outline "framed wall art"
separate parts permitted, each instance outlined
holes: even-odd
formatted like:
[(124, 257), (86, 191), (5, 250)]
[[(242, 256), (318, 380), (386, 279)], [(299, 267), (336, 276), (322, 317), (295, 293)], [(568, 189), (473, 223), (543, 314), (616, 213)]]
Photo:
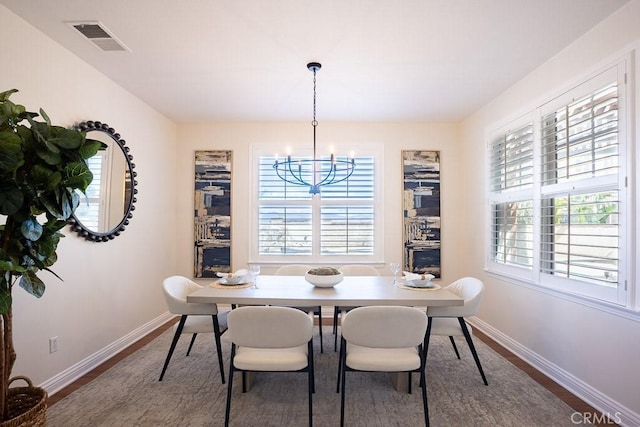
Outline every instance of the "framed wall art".
[(403, 192), (403, 239), (404, 245), (403, 270), (416, 273), (431, 274), (437, 278), (441, 278), (441, 232), (440, 201), (440, 151), (402, 150)]
[(231, 272), (231, 179), (232, 151), (217, 150), (215, 151), (195, 151), (195, 202), (194, 211), (195, 219), (194, 223), (195, 233), (194, 245), (195, 249), (195, 270), (194, 277), (199, 278), (215, 278), (217, 272)]

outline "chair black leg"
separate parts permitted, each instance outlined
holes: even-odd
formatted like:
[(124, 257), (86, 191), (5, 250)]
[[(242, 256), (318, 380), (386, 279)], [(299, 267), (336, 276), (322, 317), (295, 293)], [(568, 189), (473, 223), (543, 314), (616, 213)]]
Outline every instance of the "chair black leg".
[(345, 349), (345, 347), (343, 347), (343, 341), (341, 340), (339, 355), (338, 368), (338, 375), (337, 380), (336, 393), (339, 393), (340, 391), (341, 374), (342, 370), (342, 359), (344, 355)]
[(235, 344), (232, 344), (231, 354), (230, 358), (229, 381), (228, 385), (227, 398), (225, 413), (225, 427), (228, 427), (229, 423), (230, 411), (232, 391), (233, 379), (234, 368), (233, 361), (235, 354)]
[[(221, 343), (221, 335), (219, 321), (217, 315), (212, 315), (213, 326), (214, 330), (214, 337), (216, 346), (216, 350), (219, 364), (219, 368), (221, 379), (222, 384), (226, 383), (225, 382), (224, 369), (222, 352)], [(195, 339), (195, 333), (194, 336)]]
[(189, 356), (190, 354), (190, 352), (195, 341), (197, 334), (198, 333), (194, 333), (193, 335), (192, 333), (192, 338), (191, 338), (187, 353), (186, 355)]
[(312, 387), (312, 392), (315, 393), (315, 373), (313, 369), (312, 369), (314, 365), (313, 346), (311, 340), (308, 344), (308, 363), (310, 364), (312, 377), (312, 383), (313, 389)]
[[(424, 359), (424, 365), (423, 370), (426, 369), (426, 361), (428, 352), (432, 322), (432, 317), (428, 317), (428, 321), (422, 352), (422, 356)], [(422, 376), (420, 379), (420, 387), (425, 387), (424, 381)]]
[(344, 427), (345, 398), (345, 392), (346, 386), (345, 388), (346, 370), (346, 353), (344, 349), (346, 348), (346, 343), (344, 339), (341, 339), (340, 359), (341, 361), (341, 388), (342, 386), (341, 395), (340, 423), (340, 427)]
[(454, 339), (453, 336), (449, 336), (450, 341), (452, 345), (458, 359), (460, 359), (460, 355), (458, 350)]
[[(420, 349), (421, 351), (421, 359), (420, 378), (420, 382), (422, 390), (423, 407), (425, 416), (425, 426), (429, 427), (429, 415), (427, 395), (426, 376), (426, 353), (424, 349)], [(430, 334), (430, 323), (428, 329)]]
[(313, 351), (313, 346), (311, 341), (309, 341), (308, 346), (308, 367), (307, 365), (308, 372), (308, 400), (309, 422), (309, 427), (312, 427), (312, 413), (313, 415), (312, 396), (315, 392), (315, 376), (314, 372)]
[(459, 317), (458, 319), (468, 345), (471, 351), (477, 366), (482, 378), (485, 385), (488, 385), (488, 383), (484, 373), (477, 353), (470, 334), (465, 321), (463, 317)]
[[(428, 408), (427, 391), (427, 387), (422, 385), (421, 390), (422, 388), (422, 394), (423, 406), (425, 418), (425, 427), (429, 427), (429, 412)], [(420, 381), (422, 384), (426, 384), (426, 381), (424, 369), (422, 369), (420, 373)]]
[(323, 353), (323, 345), (322, 316), (322, 311), (321, 306), (318, 306), (317, 312), (319, 329), (320, 347), (321, 353)]
[(164, 375), (169, 363), (176, 346), (181, 334), (188, 315), (182, 315), (180, 319), (175, 333), (172, 342), (166, 359), (160, 376), (159, 381), (162, 381)]

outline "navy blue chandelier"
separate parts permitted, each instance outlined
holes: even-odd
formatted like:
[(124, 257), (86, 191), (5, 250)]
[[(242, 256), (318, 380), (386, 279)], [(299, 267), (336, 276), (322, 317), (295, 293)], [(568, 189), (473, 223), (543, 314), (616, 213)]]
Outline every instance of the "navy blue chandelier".
[(354, 158), (348, 158), (340, 159), (332, 153), (329, 158), (316, 158), (316, 128), (318, 124), (316, 117), (316, 75), (321, 66), (319, 62), (312, 62), (307, 64), (307, 68), (313, 72), (313, 119), (312, 123), (313, 131), (313, 158), (292, 159), (289, 154), (284, 162), (276, 160), (273, 166), (279, 178), (288, 183), (296, 185), (309, 186), (309, 194), (319, 194), (322, 186), (334, 184), (348, 179), (353, 173), (355, 169), (355, 162)]

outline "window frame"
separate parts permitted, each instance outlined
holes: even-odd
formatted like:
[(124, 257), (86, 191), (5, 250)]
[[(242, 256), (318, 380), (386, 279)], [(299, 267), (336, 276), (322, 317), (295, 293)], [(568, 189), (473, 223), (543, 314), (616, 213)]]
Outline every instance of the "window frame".
[[(488, 222), (485, 249), (485, 269), (490, 273), (540, 289), (545, 289), (592, 303), (637, 310), (640, 304), (635, 297), (635, 289), (630, 289), (630, 279), (633, 275), (633, 253), (631, 232), (638, 226), (633, 217), (634, 208), (629, 178), (634, 171), (631, 147), (634, 143), (630, 132), (634, 108), (632, 88), (629, 83), (631, 56), (626, 55), (592, 73), (582, 80), (574, 82), (568, 90), (554, 96), (550, 96), (526, 113), (486, 133), (486, 152), (487, 178), (486, 182)], [(542, 216), (542, 199), (556, 195), (582, 193), (594, 193), (608, 190), (618, 191), (619, 198), (618, 265), (618, 283), (615, 289), (582, 281), (555, 276), (541, 272)], [(618, 84), (618, 171), (614, 178), (592, 178), (589, 183), (564, 182), (550, 185), (542, 183), (542, 138), (541, 134), (542, 118), (554, 110), (570, 103), (572, 99), (578, 99), (593, 93), (603, 87), (614, 76)], [(494, 218), (492, 208), (496, 201), (521, 201), (522, 191), (505, 192), (497, 197), (492, 190), (491, 147), (493, 141), (502, 134), (527, 122), (532, 122), (534, 131), (534, 184), (532, 189), (534, 216), (534, 253), (533, 268), (529, 269), (494, 262), (492, 258), (493, 249), (492, 228)]]
[[(249, 262), (266, 264), (282, 264), (301, 263), (313, 265), (318, 264), (378, 264), (384, 262), (384, 211), (383, 207), (384, 195), (384, 168), (383, 161), (384, 147), (379, 143), (361, 144), (349, 143), (341, 144), (349, 147), (355, 154), (356, 168), (358, 161), (358, 156), (366, 156), (374, 158), (374, 200), (370, 203), (373, 207), (374, 221), (374, 236), (373, 253), (369, 255), (321, 255), (319, 242), (320, 236), (320, 206), (322, 202), (320, 196), (313, 196), (310, 204), (312, 211), (312, 237), (313, 243), (311, 255), (298, 254), (272, 255), (260, 254), (258, 242), (259, 230), (259, 207), (261, 203), (259, 199), (259, 164), (261, 156), (272, 156), (282, 152), (283, 144), (269, 143), (251, 143), (250, 148), (250, 199), (256, 203), (256, 209), (250, 209), (250, 249)], [(314, 155), (308, 144), (288, 144), (292, 157)], [(339, 205), (344, 203), (329, 199), (322, 204), (329, 205)], [(355, 205), (370, 204), (366, 202), (355, 200), (351, 203)], [(276, 201), (266, 201), (264, 205), (280, 203)]]

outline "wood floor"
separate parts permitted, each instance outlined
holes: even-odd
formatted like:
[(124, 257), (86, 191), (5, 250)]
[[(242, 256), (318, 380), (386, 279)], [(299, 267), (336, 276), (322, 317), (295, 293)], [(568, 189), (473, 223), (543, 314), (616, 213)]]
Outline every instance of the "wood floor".
[[(474, 328), (474, 335), (507, 360), (551, 392), (580, 414), (590, 414), (580, 416), (586, 419), (598, 420), (603, 419), (598, 411), (528, 364), (519, 358), (486, 335)], [(168, 322), (130, 346), (109, 360), (58, 392), (48, 398), (48, 406), (53, 405), (79, 388), (88, 383), (112, 367), (117, 363), (146, 345), (173, 325), (177, 320), (177, 318)], [(325, 319), (323, 326), (332, 326), (332, 319)], [(611, 423), (596, 423), (595, 426), (611, 426), (617, 424)]]

